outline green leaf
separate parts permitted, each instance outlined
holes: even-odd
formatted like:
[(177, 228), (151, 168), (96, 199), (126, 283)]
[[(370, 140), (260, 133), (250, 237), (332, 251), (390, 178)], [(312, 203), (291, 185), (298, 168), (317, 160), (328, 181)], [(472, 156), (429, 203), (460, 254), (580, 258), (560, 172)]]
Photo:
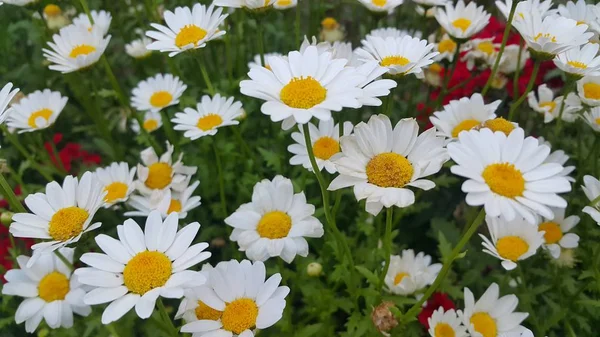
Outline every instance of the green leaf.
[(356, 270), (367, 279), (368, 282), (373, 285), (378, 285), (379, 283), (379, 279), (376, 274), (372, 272), (368, 269), (362, 266), (355, 266)]

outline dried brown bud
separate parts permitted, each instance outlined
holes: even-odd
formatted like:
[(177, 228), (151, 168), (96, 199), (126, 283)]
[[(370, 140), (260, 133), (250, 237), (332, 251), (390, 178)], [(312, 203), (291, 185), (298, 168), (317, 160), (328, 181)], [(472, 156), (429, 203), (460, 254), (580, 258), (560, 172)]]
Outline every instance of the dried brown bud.
[(384, 333), (389, 331), (398, 325), (398, 321), (396, 319), (394, 315), (389, 308), (394, 307), (394, 303), (389, 301), (385, 301), (381, 303), (381, 304), (374, 308), (371, 316), (373, 323), (378, 331)]
[(226, 241), (223, 238), (219, 237), (214, 239), (213, 239), (210, 244), (211, 247), (217, 248), (221, 248), (225, 246), (226, 245)]

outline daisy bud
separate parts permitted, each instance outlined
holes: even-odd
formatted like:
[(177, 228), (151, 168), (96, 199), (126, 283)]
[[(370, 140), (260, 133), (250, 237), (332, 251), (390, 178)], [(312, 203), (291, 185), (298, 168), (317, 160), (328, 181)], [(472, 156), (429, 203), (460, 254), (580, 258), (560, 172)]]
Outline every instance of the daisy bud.
[(383, 333), (389, 331), (398, 325), (398, 321), (390, 310), (390, 308), (394, 306), (393, 302), (386, 301), (374, 308), (372, 313), (371, 318), (377, 330)]
[(322, 273), (323, 268), (321, 264), (317, 262), (311, 262), (307, 267), (307, 274), (312, 277), (319, 277)]
[(558, 259), (552, 259), (551, 262), (555, 263), (557, 266), (565, 268), (573, 268), (578, 261), (576, 257), (575, 250), (573, 249), (562, 248), (561, 251), (560, 255)]
[(4, 225), (10, 225), (12, 222), (12, 218), (14, 213), (10, 212), (3, 212), (0, 216), (0, 222)]
[(226, 241), (223, 238), (219, 237), (214, 239), (210, 242), (210, 246), (216, 248), (221, 248), (225, 246), (226, 245)]

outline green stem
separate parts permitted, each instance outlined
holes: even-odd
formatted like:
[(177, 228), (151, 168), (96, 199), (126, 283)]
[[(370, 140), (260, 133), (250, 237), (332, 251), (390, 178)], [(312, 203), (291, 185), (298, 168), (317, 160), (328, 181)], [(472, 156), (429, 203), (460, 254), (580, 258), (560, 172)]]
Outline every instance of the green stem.
[(55, 250), (54, 252), (57, 257), (72, 271), (74, 270), (74, 266), (73, 265), (59, 250)]
[(173, 322), (170, 318), (169, 314), (168, 314), (164, 305), (161, 298), (157, 299), (157, 303), (159, 310), (161, 316), (165, 324), (171, 332), (170, 335), (174, 336), (175, 337), (179, 336), (179, 334), (178, 330), (173, 323)]
[[(166, 109), (164, 109), (160, 112), (163, 125), (167, 138), (171, 144), (173, 144), (175, 152), (179, 152), (179, 143), (177, 135), (173, 128), (171, 121), (167, 113)], [(141, 129), (144, 126), (140, 126)]]
[(490, 87), (493, 80), (497, 72), (501, 58), (508, 40), (509, 34), (512, 26), (511, 25), (516, 9), (517, 5), (520, 1), (513, 1), (508, 19), (505, 28), (500, 49), (498, 53), (491, 73), (481, 94), (485, 96)]
[(564, 90), (563, 97), (559, 113), (557, 122), (555, 128), (554, 136), (557, 137), (560, 133), (562, 126), (562, 122), (563, 122), (562, 118), (564, 110), (566, 105), (566, 101), (569, 94), (572, 90), (572, 84), (569, 80), (565, 85)]
[(392, 113), (394, 104), (394, 98), (395, 88), (394, 88), (390, 90), (390, 93), (387, 100), (387, 105), (386, 105), (384, 114), (390, 117)]
[(0, 171), (0, 189), (2, 190), (2, 194), (7, 200), (12, 210), (16, 213), (27, 213), (27, 211), (18, 199), (13, 190), (10, 186), (2, 173)]
[(219, 192), (222, 211), (224, 212), (223, 215), (224, 217), (228, 215), (225, 192), (224, 179), (222, 165), (221, 160), (217, 146), (215, 140), (213, 140), (212, 145), (215, 157), (218, 172), (219, 186)]
[(444, 98), (448, 92), (448, 87), (449, 83), (455, 72), (460, 54), (460, 48), (462, 43), (460, 41), (456, 43), (456, 50), (451, 64), (449, 69), (450, 73), (446, 72), (444, 76), (444, 81), (441, 90), (437, 99), (435, 103), (434, 110), (438, 109), (443, 101), (443, 97)]
[(295, 40), (294, 49), (300, 42), (302, 37), (301, 36), (301, 30), (300, 26), (301, 20), (301, 8), (299, 2), (296, 6), (295, 17), (295, 36), (296, 42)]
[(257, 39), (258, 39), (257, 43), (261, 62), (261, 64), (264, 68), (265, 64), (266, 66), (265, 59), (264, 43), (263, 36), (263, 28), (262, 24), (257, 22), (257, 33), (258, 35)]
[(519, 81), (521, 66), (521, 60), (524, 47), (524, 41), (520, 36), (519, 39), (519, 49), (517, 57), (517, 64), (513, 78), (513, 101), (518, 95)]
[[(521, 302), (525, 308), (525, 310), (529, 313), (529, 317), (534, 328), (535, 332), (535, 336), (542, 336), (542, 329), (540, 323), (535, 314), (535, 311), (531, 304), (529, 300), (524, 300), (528, 297), (522, 295)], [(518, 269), (521, 280), (522, 281), (518, 283), (520, 287), (523, 294), (525, 295), (530, 293), (526, 285), (526, 279), (524, 271), (523, 266), (519, 266)]]
[(20, 143), (18, 139), (15, 135), (10, 133), (5, 125), (1, 126), (5, 136), (9, 141), (25, 158), (37, 172), (41, 175), (48, 181), (54, 181), (53, 177), (47, 172), (43, 168), (30, 154), (28, 150)]
[(383, 246), (385, 253), (385, 263), (384, 268), (380, 277), (378, 288), (380, 293), (383, 288), (384, 282), (389, 269), (391, 256), (392, 252), (392, 229), (393, 211), (393, 207), (391, 207), (386, 209), (386, 224), (384, 237), (383, 242)]
[(109, 325), (105, 325), (105, 326), (110, 333), (111, 336), (114, 337), (120, 337), (116, 328), (114, 325), (115, 324), (107, 324)]
[(199, 66), (205, 83), (207, 87), (208, 91), (211, 96), (214, 96), (216, 92), (213, 86), (208, 73), (206, 69), (205, 61), (206, 61), (204, 57), (203, 56), (201, 60), (199, 56), (196, 59)]
[(446, 260), (441, 270), (433, 284), (428, 288), (422, 298), (409, 309), (402, 317), (403, 322), (409, 322), (413, 320), (423, 307), (422, 306), (437, 289), (445, 279), (450, 270), (453, 263), (474, 234), (475, 234), (480, 224), (484, 221), (485, 215), (485, 210), (482, 208), (476, 218), (471, 224), (458, 243), (454, 248), (450, 255)]
[(87, 0), (80, 0), (80, 3), (84, 11), (88, 17), (91, 24), (92, 25), (94, 25), (94, 21), (90, 11), (89, 7), (87, 3)]
[(523, 102), (526, 99), (527, 95), (532, 89), (537, 77), (540, 68), (541, 62), (540, 60), (535, 60), (530, 80), (524, 93), (519, 98), (511, 107), (509, 113), (509, 121), (513, 121), (515, 116), (515, 113), (518, 108)]

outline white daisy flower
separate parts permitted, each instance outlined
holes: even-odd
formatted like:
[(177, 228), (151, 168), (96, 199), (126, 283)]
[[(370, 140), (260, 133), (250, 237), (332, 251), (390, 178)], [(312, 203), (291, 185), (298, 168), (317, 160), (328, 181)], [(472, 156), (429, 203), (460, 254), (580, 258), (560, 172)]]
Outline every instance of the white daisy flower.
[(241, 251), (245, 251), (248, 258), (254, 261), (264, 261), (271, 257), (279, 256), (288, 263), (292, 262), (297, 254), (305, 258), (308, 254), (308, 244), (305, 237), (318, 238), (322, 237), (324, 232), (322, 223), (314, 216), (315, 207), (307, 203), (303, 192), (294, 194), (292, 180), (277, 175), (272, 181), (265, 179), (255, 185), (253, 191), (252, 202), (241, 205), (235, 212), (225, 219), (225, 223), (234, 228), (230, 239), (238, 243)]
[(273, 6), (275, 9), (282, 10), (292, 8), (297, 6), (298, 0), (276, 0), (273, 4)]
[[(319, 121), (318, 127), (309, 122), (310, 135), (312, 147), (316, 162), (320, 170), (324, 168), (331, 174), (337, 172), (335, 164), (329, 159), (340, 151), (339, 138), (339, 124), (334, 124), (333, 120), (327, 121)], [(304, 135), (303, 128), (300, 127), (298, 132), (291, 133), (291, 137), (296, 142), (288, 147), (288, 151), (295, 155), (289, 159), (290, 165), (300, 165), (312, 172), (312, 166), (309, 158)], [(351, 134), (353, 126), (350, 122), (345, 122), (343, 126), (343, 136), (347, 136)]]
[(422, 40), (408, 36), (400, 38), (395, 38), (389, 37), (384, 39), (377, 37), (368, 37), (362, 41), (363, 47), (357, 49), (356, 53), (359, 59), (364, 62), (376, 61), (382, 66), (387, 68), (390, 75), (405, 75), (414, 74), (419, 78), (423, 78), (423, 68), (433, 63), (433, 58), (439, 53), (433, 52), (434, 44), (429, 44), (426, 40)]
[(571, 233), (567, 233), (572, 229), (580, 222), (580, 217), (575, 215), (570, 216), (565, 218), (565, 208), (553, 208), (554, 215), (554, 219), (552, 220), (543, 219), (541, 224), (539, 224), (539, 231), (544, 233), (544, 240), (543, 247), (549, 251), (551, 256), (556, 259), (560, 257), (562, 248), (571, 249), (578, 247), (579, 237), (577, 234)]
[(466, 328), (462, 325), (462, 321), (455, 310), (451, 309), (445, 312), (443, 307), (440, 307), (432, 313), (432, 314), (428, 319), (429, 329), (428, 331), (431, 337), (445, 337), (449, 336), (460, 337), (467, 337), (468, 335)]
[[(200, 297), (203, 289), (212, 287), (210, 277), (210, 272), (213, 268), (209, 263), (205, 263), (200, 271), (200, 272), (206, 279), (205, 284), (199, 287), (189, 288), (184, 290), (184, 296), (181, 301), (177, 311), (175, 315), (175, 319), (182, 319), (187, 323), (188, 323), (200, 320), (216, 320), (220, 319), (222, 312), (219, 311), (212, 308), (202, 301)], [(217, 264), (215, 268), (224, 268), (229, 262), (224, 261)]]
[[(553, 4), (551, 0), (520, 0), (517, 5), (513, 21), (525, 18), (523, 13), (528, 13), (535, 10), (539, 13), (544, 17), (551, 14), (554, 14), (555, 10), (550, 10)], [(495, 3), (497, 7), (506, 19), (508, 19), (513, 2), (513, 0), (505, 0), (501, 1), (496, 1)]]
[(467, 62), (467, 69), (472, 70), (477, 65), (483, 68), (493, 66), (497, 54), (501, 45), (494, 42), (494, 38), (486, 38), (482, 39), (472, 39), (465, 43), (464, 48), (466, 52), (461, 60)]
[(183, 153), (180, 154), (176, 162), (174, 164), (172, 158), (174, 146), (167, 142), (167, 149), (165, 153), (158, 157), (153, 148), (149, 147), (141, 152), (141, 156), (142, 164), (138, 164), (137, 169), (137, 176), (136, 187), (142, 194), (149, 195), (155, 190), (173, 189), (176, 191), (181, 191), (186, 188), (191, 175), (196, 174), (197, 167), (184, 166), (182, 161)]
[(412, 249), (402, 250), (402, 255), (392, 255), (390, 258), (390, 265), (384, 281), (389, 291), (394, 294), (406, 296), (414, 294), (423, 289), (434, 282), (442, 267), (440, 263), (431, 264), (431, 256), (425, 255), (422, 251), (416, 255)]
[(579, 78), (589, 75), (595, 76), (600, 74), (600, 56), (597, 56), (600, 48), (599, 44), (588, 43), (580, 47), (576, 47), (557, 55), (554, 59), (554, 64), (560, 69), (569, 75)]
[(164, 219), (170, 214), (176, 212), (181, 220), (187, 217), (188, 212), (200, 206), (201, 196), (192, 196), (195, 190), (201, 182), (197, 181), (186, 187), (180, 192), (174, 191), (169, 189), (153, 191), (149, 196), (139, 195), (135, 195), (131, 196), (128, 205), (134, 208), (135, 211), (124, 212), (126, 216), (134, 216), (147, 217), (153, 211), (158, 210)]
[[(385, 39), (389, 37), (394, 38), (401, 38), (405, 36), (413, 36), (413, 34), (407, 30), (403, 30), (392, 27), (388, 27), (386, 28), (379, 28), (371, 30), (366, 36), (365, 39), (372, 37), (379, 37)], [(416, 31), (413, 37), (420, 37), (421, 32)]]
[(526, 328), (523, 328), (523, 331), (517, 331), (504, 333), (499, 335), (499, 337), (535, 337), (532, 331)]
[(184, 51), (193, 49), (204, 48), (208, 42), (226, 34), (224, 30), (218, 28), (229, 14), (222, 15), (222, 8), (215, 9), (213, 5), (218, 5), (216, 1), (208, 7), (197, 3), (192, 8), (188, 7), (176, 7), (173, 13), (167, 9), (164, 13), (164, 18), (167, 26), (155, 23), (150, 24), (157, 31), (147, 31), (146, 36), (156, 40), (145, 47), (149, 50), (157, 50), (163, 52), (169, 52), (169, 57), (172, 57)]
[(12, 105), (12, 111), (7, 122), (8, 127), (17, 129), (19, 133), (28, 132), (44, 129), (54, 124), (59, 115), (67, 104), (68, 98), (61, 96), (60, 92), (52, 91), (46, 89), (43, 91), (36, 91), (23, 98), (17, 103)]
[(97, 178), (100, 182), (106, 192), (104, 197), (105, 207), (107, 208), (117, 203), (126, 201), (135, 189), (134, 180), (136, 171), (136, 167), (129, 168), (128, 162), (113, 162), (111, 165), (103, 168), (97, 168), (95, 172)]
[[(142, 127), (149, 133), (151, 133), (159, 129), (162, 125), (162, 118), (160, 112), (156, 111), (147, 111), (142, 114), (144, 114)], [(137, 120), (133, 118), (131, 127), (133, 131), (139, 134), (142, 131)]]
[(504, 216), (509, 222), (519, 216), (524, 218), (531, 224), (536, 224), (535, 213), (552, 220), (553, 214), (549, 207), (567, 207), (566, 201), (556, 193), (570, 192), (571, 188), (568, 180), (560, 175), (563, 169), (562, 165), (555, 163), (544, 163), (550, 152), (550, 148), (539, 144), (538, 140), (532, 137), (525, 138), (523, 129), (519, 128), (515, 129), (508, 135), (485, 128), (478, 131), (474, 130), (459, 133), (458, 142), (448, 144), (448, 153), (456, 164), (451, 169), (452, 173), (467, 178), (462, 187), (463, 192), (467, 193), (466, 202), (472, 206), (484, 206), (486, 213), (491, 217)]
[[(248, 63), (248, 68), (251, 69), (257, 67), (262, 67), (261, 58), (259, 54), (258, 54), (254, 56), (253, 61)], [(264, 56), (265, 61), (265, 65), (264, 67), (270, 70), (271, 70), (271, 68), (268, 62), (269, 58), (274, 57), (283, 57), (283, 55), (279, 53), (266, 53)]]
[(100, 11), (92, 10), (91, 15), (94, 22), (92, 25), (87, 14), (83, 12), (73, 19), (73, 25), (81, 26), (91, 32), (93, 28), (97, 28), (103, 35), (107, 35), (112, 20), (112, 16), (109, 12), (102, 10)]
[[(503, 74), (513, 74), (517, 69), (517, 65), (521, 71), (525, 66), (527, 61), (530, 57), (529, 51), (525, 49), (520, 52), (520, 61), (519, 58), (519, 52), (520, 46), (516, 44), (506, 46), (500, 60), (498, 67), (498, 71)], [(493, 58), (493, 64), (496, 60), (497, 54)]]
[(600, 76), (586, 76), (577, 82), (577, 91), (578, 95), (582, 102), (590, 106), (600, 106)]
[[(50, 329), (65, 328), (71, 328), (73, 324), (73, 312), (83, 317), (88, 316), (91, 312), (91, 308), (83, 302), (83, 298), (86, 293), (76, 276), (72, 275), (69, 267), (52, 253), (43, 256), (30, 266), (30, 258), (22, 255), (16, 258), (20, 269), (9, 269), (4, 276), (7, 282), (2, 289), (2, 294), (26, 298), (18, 307), (15, 314), (15, 320), (18, 325), (25, 321), (25, 332), (34, 333), (43, 318)], [(59, 251), (69, 262), (73, 263), (74, 248), (63, 248)]]
[(178, 104), (181, 96), (188, 87), (178, 77), (171, 74), (158, 74), (155, 76), (139, 82), (136, 88), (133, 89), (131, 101), (133, 107), (140, 111), (153, 111), (157, 112), (169, 106)]
[(517, 266), (517, 261), (524, 260), (534, 255), (539, 247), (544, 243), (544, 233), (538, 230), (538, 226), (533, 226), (527, 222), (521, 217), (517, 217), (510, 221), (505, 220), (501, 217), (486, 216), (486, 222), (490, 235), (490, 239), (483, 235), (479, 234), (483, 241), (484, 252), (500, 259), (503, 267), (507, 270), (514, 270)]
[(465, 308), (464, 312), (459, 311), (458, 313), (471, 336), (481, 336), (485, 337), (501, 335), (508, 332), (521, 331), (524, 329), (520, 324), (528, 317), (529, 313), (518, 312), (514, 312), (518, 304), (518, 298), (512, 294), (499, 297), (499, 287), (496, 283), (492, 283), (476, 303), (475, 301), (474, 294), (465, 286), (464, 293)]
[(403, 208), (412, 205), (415, 201), (414, 192), (407, 187), (429, 190), (435, 187), (435, 182), (421, 178), (437, 173), (449, 158), (444, 146), (445, 140), (441, 137), (437, 137), (435, 128), (430, 129), (418, 135), (418, 124), (414, 118), (401, 119), (393, 128), (389, 118), (384, 115), (373, 115), (367, 123), (362, 122), (356, 126), (352, 135), (340, 138), (342, 152), (329, 159), (336, 164), (336, 168), (340, 175), (333, 180), (329, 186), (328, 190), (336, 190), (347, 187), (352, 186), (357, 200), (366, 199), (366, 211), (376, 216), (384, 206), (388, 208), (394, 206)]
[(481, 94), (476, 93), (469, 97), (464, 97), (458, 100), (452, 100), (442, 108), (445, 110), (434, 112), (430, 120), (437, 130), (439, 135), (447, 138), (456, 139), (462, 131), (467, 131), (480, 126), (487, 121), (496, 118), (495, 112), (502, 102), (501, 99), (486, 105)]
[(594, 107), (584, 113), (582, 117), (587, 124), (591, 127), (593, 131), (598, 132), (600, 132), (600, 107)]
[(277, 0), (214, 0), (213, 5), (224, 7), (237, 8), (245, 8), (251, 10), (266, 10), (272, 7)]
[(0, 91), (0, 124), (4, 123), (4, 122), (10, 115), (12, 109), (8, 107), (10, 103), (19, 91), (18, 87), (13, 89), (13, 84), (9, 82), (9, 83), (5, 84), (3, 88)]
[(286, 303), (285, 298), (289, 293), (289, 287), (279, 285), (282, 279), (280, 274), (274, 274), (265, 281), (266, 273), (264, 264), (260, 261), (252, 263), (246, 259), (241, 262), (233, 260), (221, 263), (209, 271), (211, 281), (208, 286), (197, 288), (198, 299), (214, 310), (204, 319), (188, 323), (182, 327), (181, 332), (190, 333), (198, 337), (218, 336), (227, 337), (237, 336), (244, 337), (255, 337), (255, 330), (263, 330), (277, 323), (282, 317)]
[[(563, 101), (563, 96), (561, 96), (554, 98), (554, 94), (552, 90), (548, 88), (546, 84), (543, 84), (538, 87), (537, 94), (538, 92), (538, 98), (536, 98), (534, 90), (533, 90), (528, 93), (528, 103), (531, 108), (535, 111), (544, 115), (544, 123), (548, 123), (552, 121), (556, 118), (558, 118)], [(564, 110), (568, 110), (565, 107)], [(563, 115), (565, 112), (563, 110)]]
[[(575, 170), (575, 166), (565, 166), (566, 162), (571, 158), (562, 150), (557, 150), (552, 152), (551, 152), (544, 162), (545, 163), (557, 163), (563, 166), (563, 170), (561, 171), (559, 175), (564, 176), (567, 180), (571, 182), (575, 182), (575, 178), (568, 176)], [(551, 143), (547, 141), (542, 137), (538, 137), (538, 142), (539, 140), (540, 145), (545, 145), (552, 149)]]
[(439, 42), (435, 42), (436, 40), (436, 35), (432, 34), (429, 38), (430, 42), (434, 43), (435, 47), (434, 48), (438, 53), (434, 58), (435, 61), (440, 61), (445, 59), (452, 63), (456, 52), (457, 44), (447, 33), (444, 33), (442, 37)]
[(35, 2), (39, 0), (3, 0), (3, 3), (19, 6), (25, 6), (27, 5)]
[(153, 52), (145, 47), (153, 42), (148, 37), (140, 37), (142, 38), (136, 39), (125, 45), (125, 50), (128, 55), (136, 59), (142, 59), (148, 57)]
[(85, 172), (80, 180), (72, 176), (66, 176), (61, 187), (55, 180), (47, 184), (45, 193), (30, 194), (25, 199), (25, 203), (32, 213), (19, 213), (14, 215), (9, 231), (15, 237), (21, 237), (47, 240), (32, 245), (33, 255), (28, 264), (29, 268), (41, 256), (78, 241), (84, 233), (91, 231), (100, 227), (101, 223), (91, 223), (96, 212), (104, 203), (105, 192), (102, 185), (92, 172)]
[(234, 97), (224, 98), (220, 94), (216, 94), (213, 98), (205, 94), (195, 108), (185, 108), (183, 112), (179, 112), (175, 114), (175, 118), (171, 120), (174, 125), (173, 130), (184, 131), (184, 136), (193, 140), (206, 136), (213, 136), (217, 134), (219, 128), (227, 126), (238, 125), (240, 121), (236, 120), (243, 114), (242, 103), (237, 101), (234, 102)]
[(360, 86), (366, 80), (365, 76), (359, 73), (352, 67), (344, 67), (348, 61), (344, 59), (333, 59), (331, 53), (325, 52), (320, 55), (316, 47), (310, 46), (302, 53), (298, 51), (289, 52), (287, 60), (281, 57), (270, 57), (269, 61), (272, 71), (265, 68), (254, 68), (249, 71), (250, 80), (245, 80), (240, 83), (240, 89), (242, 94), (267, 101), (260, 107), (263, 113), (270, 116), (272, 121), (277, 122), (292, 117), (298, 124), (305, 124), (313, 117), (323, 120), (331, 120), (331, 111), (339, 111), (345, 108), (360, 108), (362, 105), (359, 100), (364, 93)]
[(51, 64), (49, 69), (66, 73), (70, 73), (90, 66), (96, 63), (103, 54), (111, 38), (110, 34), (105, 37), (99, 29), (92, 29), (91, 32), (80, 26), (70, 25), (61, 29), (58, 34), (53, 34), (53, 42), (48, 42), (50, 49), (43, 48), (44, 56)]
[(590, 201), (590, 205), (584, 207), (583, 212), (591, 216), (593, 220), (597, 222), (600, 226), (600, 181), (594, 177), (587, 174), (584, 178), (584, 185), (581, 186), (585, 194)]
[(373, 12), (382, 13), (380, 12), (385, 12), (390, 15), (395, 9), (395, 8), (403, 4), (404, 0), (357, 0), (362, 4), (369, 10)]
[(443, 6), (449, 3), (451, 1), (449, 0), (411, 0), (415, 3), (419, 5), (428, 7), (435, 6)]
[(575, 2), (571, 1), (566, 2), (566, 6), (560, 3), (558, 6), (558, 13), (563, 17), (569, 18), (575, 20), (579, 25), (584, 24), (588, 26), (588, 28), (596, 32), (600, 33), (600, 22), (597, 17), (595, 11), (591, 8), (595, 8), (595, 5), (588, 5), (585, 0), (579, 0)]
[(200, 228), (200, 224), (194, 222), (178, 230), (178, 221), (177, 214), (172, 214), (163, 221), (159, 212), (152, 212), (146, 220), (144, 230), (132, 219), (125, 220), (124, 225), (117, 225), (118, 240), (103, 234), (98, 235), (95, 240), (103, 253), (85, 253), (80, 260), (91, 267), (78, 268), (74, 272), (82, 283), (95, 288), (84, 296), (84, 302), (89, 305), (94, 305), (111, 302), (104, 311), (101, 319), (103, 324), (108, 324), (119, 319), (134, 307), (138, 317), (145, 319), (151, 316), (159, 296), (167, 298), (182, 298), (186, 288), (200, 286), (207, 281), (202, 274), (188, 269), (209, 258), (212, 253), (203, 251), (209, 246), (203, 242), (191, 245)]
[(491, 14), (487, 13), (482, 5), (478, 7), (474, 1), (465, 6), (464, 0), (459, 0), (455, 6), (451, 3), (447, 3), (445, 6), (445, 10), (440, 8), (436, 12), (435, 18), (445, 31), (456, 40), (465, 40), (480, 32), (489, 22)]

